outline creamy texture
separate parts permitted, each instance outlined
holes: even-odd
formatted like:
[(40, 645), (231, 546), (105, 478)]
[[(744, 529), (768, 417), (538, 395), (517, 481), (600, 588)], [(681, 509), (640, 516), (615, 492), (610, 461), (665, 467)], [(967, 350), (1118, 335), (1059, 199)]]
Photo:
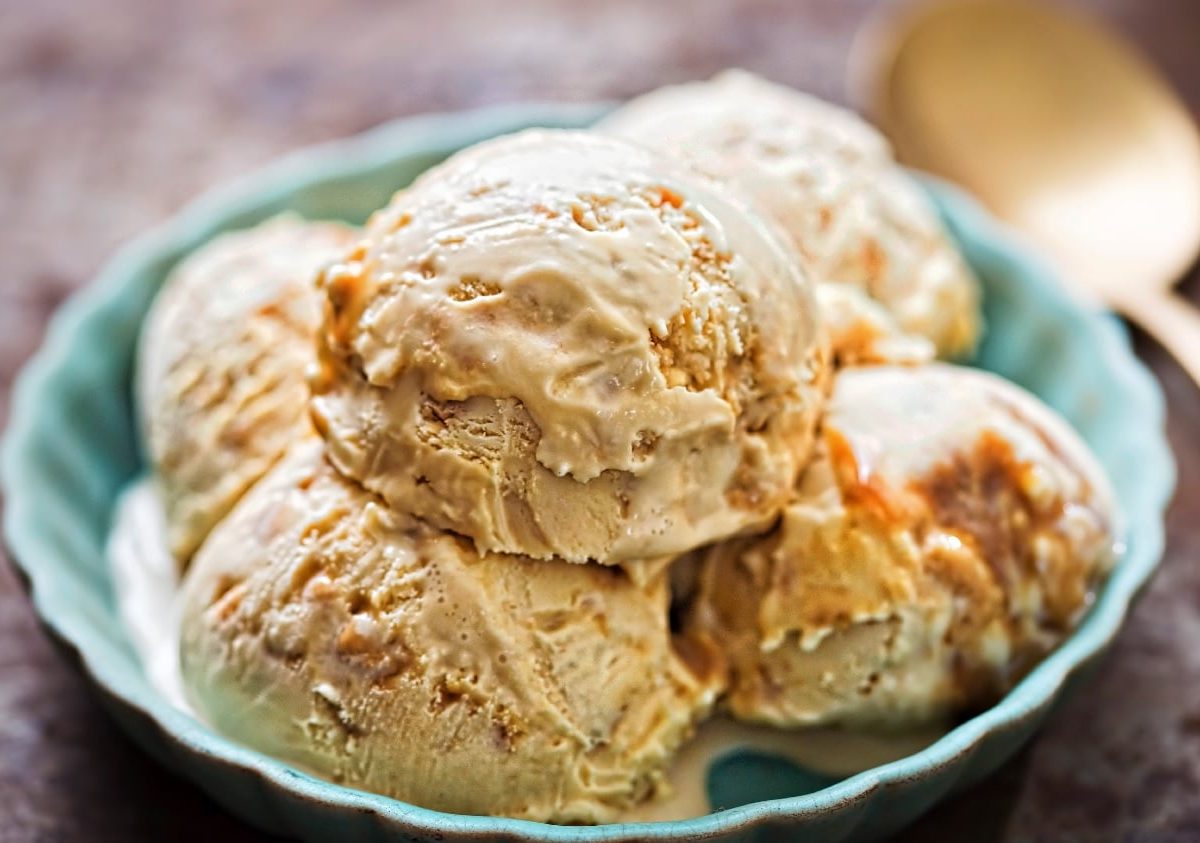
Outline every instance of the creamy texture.
[(790, 251), (763, 223), (709, 180), (631, 143), (585, 133), (534, 131), (484, 142), (428, 172), (370, 220), (363, 243), (322, 277), (326, 308), (319, 339), (322, 367), (314, 382), (313, 417), (336, 465), (397, 508), (470, 537), (480, 550), (613, 563), (677, 553), (767, 522), (777, 513), (807, 457), (829, 366), (811, 288)]
[(845, 370), (836, 378), (817, 453), (779, 525), (767, 536), (718, 544), (684, 563), (697, 566), (686, 632), (726, 652), (734, 673), (727, 706), (736, 716), (783, 726), (824, 723), (913, 722), (993, 702), (1072, 629), (1115, 559), (1116, 511), (1104, 474), (1076, 434), (1054, 413), (1014, 385), (979, 371), (932, 364), (918, 368), (884, 367)]
[[(916, 184), (895, 163), (888, 143), (878, 132), (850, 112), (739, 71), (727, 71), (712, 80), (664, 88), (635, 99), (602, 122), (602, 129), (646, 144), (680, 158), (743, 192), (787, 231), (816, 281), (852, 285), (866, 292), (892, 316), (895, 330), (928, 339), (943, 358), (969, 354), (981, 332), (977, 283), (945, 233), (935, 211)], [(835, 353), (842, 358), (842, 337), (854, 348), (864, 328), (832, 333)], [(869, 311), (861, 314), (867, 328), (880, 322)]]
[(180, 569), (168, 546), (165, 511), (153, 477), (146, 476), (125, 488), (114, 505), (112, 523), (105, 546), (105, 554), (113, 585), (113, 594), (119, 617), (126, 630), (130, 645), (140, 660), (148, 681), (171, 705), (189, 712), (183, 691), (179, 668), (179, 601)]
[(817, 298), (821, 314), (838, 367), (884, 364), (920, 365), (934, 360), (938, 352), (932, 342), (923, 336), (907, 333), (900, 329), (891, 313), (862, 290), (852, 285), (825, 283), (817, 286)]
[(147, 448), (165, 499), (170, 546), (181, 562), (188, 559), (215, 523), (226, 514), (241, 494), (275, 462), (305, 424), (308, 393), (304, 374), (314, 359), (313, 340), (320, 311), (313, 280), (320, 266), (347, 249), (356, 230), (336, 223), (309, 223), (294, 217), (278, 217), (252, 229), (222, 235), (190, 255), (169, 275), (145, 322), (138, 351), (137, 403)]
[(610, 822), (622, 809), (661, 793), (668, 759), (715, 699), (721, 677), (719, 666), (691, 669), (672, 647), (664, 576), (639, 586), (620, 568), (477, 554), (468, 541), (397, 513), (328, 466), (320, 440), (303, 441), (248, 493), (199, 550), (184, 581), (181, 666), (187, 697), (198, 713), (231, 738), (332, 779), (440, 810), (558, 822)]
[[(715, 808), (708, 801), (706, 783), (711, 766), (734, 749), (747, 747), (787, 758), (804, 768), (833, 776), (846, 776), (910, 755), (944, 734), (943, 725), (901, 732), (853, 732), (835, 728), (786, 731), (737, 722), (725, 717), (713, 717), (698, 725), (696, 732), (672, 758), (666, 775), (671, 788), (665, 797), (635, 804), (618, 816), (617, 822), (641, 822), (679, 820), (702, 816)], [(174, 604), (181, 577), (166, 543), (164, 517), (159, 496), (149, 479), (136, 482), (124, 491), (116, 505), (106, 554), (114, 579), (114, 594), (120, 615), (152, 686), (177, 708), (194, 716), (184, 697), (179, 670), (178, 614), (163, 609)]]

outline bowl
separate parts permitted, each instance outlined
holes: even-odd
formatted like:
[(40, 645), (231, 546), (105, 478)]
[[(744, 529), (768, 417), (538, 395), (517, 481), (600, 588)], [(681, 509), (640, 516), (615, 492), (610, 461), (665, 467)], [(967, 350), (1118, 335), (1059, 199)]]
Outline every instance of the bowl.
[[(1174, 467), (1164, 436), (1164, 403), (1156, 382), (1134, 356), (1120, 322), (1068, 298), (1046, 267), (964, 195), (941, 183), (926, 182), (954, 237), (985, 285), (988, 332), (975, 363), (1028, 387), (1069, 419), (1090, 444), (1115, 483), (1126, 520), (1126, 554), (1078, 629), (995, 706), (960, 724), (921, 752), (840, 780), (801, 775), (778, 777), (778, 765), (754, 756), (712, 767), (709, 793), (728, 808), (694, 819), (669, 823), (563, 827), (506, 819), (445, 814), (329, 783), (225, 739), (166, 701), (147, 680), (118, 616), (104, 549), (114, 502), (123, 487), (145, 469), (131, 405), (130, 375), (138, 328), (160, 282), (182, 256), (222, 231), (248, 226), (282, 211), (359, 222), (425, 169), (471, 142), (530, 126), (585, 126), (603, 113), (604, 106), (529, 105), (403, 120), (349, 139), (297, 153), (249, 178), (205, 196), (125, 249), (54, 317), (42, 347), (18, 378), (2, 458), (5, 538), (43, 624), (95, 685), (112, 716), (152, 757), (190, 779), (235, 813), (265, 830), (307, 839), (581, 841), (757, 839), (782, 833), (820, 842), (879, 839), (916, 818), (941, 798), (982, 778), (1015, 753), (1046, 717), (1053, 704), (1114, 639), (1134, 597), (1156, 568), (1163, 546), (1163, 513), (1174, 485)], [(778, 797), (782, 780), (792, 789), (785, 798)]]

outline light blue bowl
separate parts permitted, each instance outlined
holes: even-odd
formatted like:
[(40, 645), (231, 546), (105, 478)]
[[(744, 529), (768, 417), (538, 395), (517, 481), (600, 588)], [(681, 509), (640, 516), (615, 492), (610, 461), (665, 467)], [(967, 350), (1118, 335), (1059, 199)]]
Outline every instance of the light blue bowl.
[(95, 683), (116, 720), (153, 756), (194, 781), (233, 811), (264, 829), (309, 839), (574, 841), (752, 839), (783, 827), (811, 842), (876, 839), (911, 821), (947, 794), (979, 779), (1012, 755), (1039, 725), (1064, 687), (1112, 641), (1134, 596), (1160, 561), (1163, 513), (1173, 488), (1174, 468), (1163, 434), (1164, 406), (1156, 382), (1134, 357), (1119, 323), (1068, 300), (1049, 273), (963, 195), (938, 184), (930, 188), (967, 257), (985, 282), (989, 332), (977, 362), (1031, 389), (1066, 416), (1091, 444), (1113, 479), (1128, 520), (1127, 554), (1078, 631), (1000, 702), (915, 755), (833, 783), (751, 757), (716, 769), (709, 786), (721, 805), (739, 796), (790, 795), (733, 807), (695, 820), (649, 825), (558, 827), (521, 821), (445, 814), (327, 783), (229, 741), (172, 707), (150, 686), (118, 618), (103, 549), (115, 497), (142, 467), (129, 398), (130, 369), (138, 327), (159, 283), (180, 257), (221, 231), (247, 226), (288, 208), (310, 217), (360, 221), (423, 170), (468, 143), (528, 126), (581, 126), (599, 116), (602, 107), (526, 106), (408, 120), (290, 157), (229, 189), (214, 192), (123, 251), (89, 287), (69, 301), (52, 321), (45, 344), (19, 378), (3, 452), (4, 532), (13, 557), (28, 578), (34, 603), (46, 626)]

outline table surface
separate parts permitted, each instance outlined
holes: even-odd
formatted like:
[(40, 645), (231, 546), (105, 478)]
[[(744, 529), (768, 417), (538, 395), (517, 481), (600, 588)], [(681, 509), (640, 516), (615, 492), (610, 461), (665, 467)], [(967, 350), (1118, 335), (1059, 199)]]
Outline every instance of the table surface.
[[(120, 243), (168, 214), (205, 187), (248, 170), (293, 147), (355, 132), (400, 115), (517, 100), (623, 98), (663, 83), (704, 77), (726, 66), (741, 65), (833, 100), (844, 100), (844, 65), (853, 34), (877, 4), (871, 0), (516, 2), (414, 0), (401, 4), (373, 0), (154, 2), (150, 0), (0, 0), (0, 256), (0, 411), (6, 419), (11, 377), (40, 341), (47, 316), (72, 290), (86, 282)], [(1200, 435), (1200, 394), (1156, 344), (1137, 334), (1137, 351), (1163, 381), (1170, 406), (1169, 435), (1180, 465), (1180, 491), (1169, 513), (1166, 560), (1098, 674), (1060, 708), (1030, 747), (987, 782), (936, 809), (902, 837), (910, 841), (1200, 840), (1200, 519)], [(40, 630), (11, 569), (0, 564), (0, 841), (261, 840), (187, 783), (154, 766), (103, 715), (83, 680), (60, 661)], [(1193, 113), (1200, 111), (1200, 4), (1192, 0), (1076, 0), (1111, 21), (1146, 49), (1183, 95)], [(1183, 291), (1200, 301), (1200, 272), (1192, 270)]]

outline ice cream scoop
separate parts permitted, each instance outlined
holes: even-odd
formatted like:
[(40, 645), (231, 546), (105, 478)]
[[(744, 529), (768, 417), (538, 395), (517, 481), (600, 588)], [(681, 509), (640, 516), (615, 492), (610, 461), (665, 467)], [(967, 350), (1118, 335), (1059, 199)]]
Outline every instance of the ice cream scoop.
[(664, 575), (640, 585), (620, 567), (478, 554), (469, 541), (394, 511), (331, 468), (316, 437), (300, 442), (217, 526), (194, 559), (183, 586), (181, 666), (187, 695), (200, 716), (234, 739), (335, 781), (440, 810), (567, 823), (610, 822), (620, 810), (660, 792), (665, 764), (718, 694), (721, 670), (694, 648), (687, 663), (672, 646)]
[[(914, 181), (896, 165), (885, 138), (851, 112), (739, 71), (727, 71), (708, 81), (663, 88), (633, 100), (600, 123), (603, 130), (650, 145), (682, 159), (744, 193), (787, 232), (817, 282), (854, 285), (880, 304), (894, 322), (892, 330), (926, 338), (941, 357), (959, 357), (972, 350), (980, 332), (978, 284), (943, 230), (935, 210)], [(841, 318), (846, 333), (832, 333), (835, 353), (859, 348), (863, 330)], [(877, 314), (863, 313), (866, 326), (880, 325)]]
[(297, 217), (278, 217), (251, 229), (222, 235), (190, 255), (169, 275), (145, 322), (138, 350), (137, 403), (147, 449), (164, 497), (171, 550), (185, 562), (215, 523), (228, 512), (239, 496), (279, 458), (305, 422), (308, 394), (304, 372), (314, 359), (313, 339), (320, 310), (313, 281), (319, 267), (345, 250), (357, 235), (356, 230), (338, 223), (306, 222)]
[(323, 274), (324, 316), (319, 338), (322, 368), (314, 383), (313, 417), (338, 468), (397, 508), (469, 537), (480, 550), (609, 563), (673, 554), (771, 521), (807, 458), (828, 375), (827, 352), (809, 282), (791, 252), (755, 214), (707, 178), (630, 142), (582, 132), (532, 131), (481, 143), (429, 171), (371, 219), (361, 245)]
[(725, 542), (697, 555), (696, 581), (686, 624), (688, 634), (719, 646), (730, 658), (733, 677), (727, 705), (735, 716), (782, 726), (828, 723), (909, 724), (993, 702), (1072, 630), (1116, 556), (1119, 524), (1109, 485), (1094, 458), (1064, 421), (1022, 389), (982, 371), (932, 364), (916, 368), (885, 366), (845, 370), (837, 376), (816, 457), (778, 526), (766, 536)]

